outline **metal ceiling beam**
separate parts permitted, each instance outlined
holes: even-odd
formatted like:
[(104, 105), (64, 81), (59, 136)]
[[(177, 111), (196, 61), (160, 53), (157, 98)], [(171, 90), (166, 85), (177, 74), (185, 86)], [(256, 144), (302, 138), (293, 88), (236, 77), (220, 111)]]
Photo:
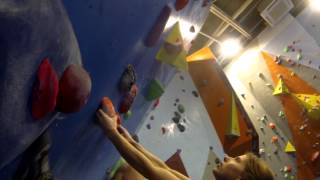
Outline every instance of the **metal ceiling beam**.
[[(237, 10), (232, 16), (232, 20), (236, 20), (241, 14), (244, 10), (246, 10), (253, 1), (254, 0), (246, 0)], [(213, 34), (214, 37), (218, 37), (222, 35), (229, 26), (229, 24), (224, 22), (223, 21), (215, 31)]]
[(241, 27), (239, 23), (238, 23), (234, 20), (228, 15), (223, 11), (215, 5), (213, 4), (210, 8), (210, 12), (217, 16), (218, 17), (231, 26), (244, 36), (249, 39), (251, 39), (252, 36), (245, 30)]

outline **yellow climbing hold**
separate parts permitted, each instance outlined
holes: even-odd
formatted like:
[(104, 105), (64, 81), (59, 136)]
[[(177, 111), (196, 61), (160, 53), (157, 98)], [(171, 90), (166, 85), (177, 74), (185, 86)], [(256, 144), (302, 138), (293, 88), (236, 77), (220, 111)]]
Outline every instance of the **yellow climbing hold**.
[(282, 78), (280, 78), (275, 89), (274, 90), (273, 95), (279, 95), (288, 94), (290, 93), (288, 88), (286, 86)]
[(240, 131), (239, 122), (237, 106), (236, 105), (234, 96), (232, 93), (232, 99), (231, 114), (231, 118), (229, 119), (229, 123), (227, 128), (226, 135), (232, 137), (239, 137), (240, 135)]
[(319, 120), (320, 118), (320, 95), (316, 95), (302, 94), (293, 94), (293, 96), (299, 103), (301, 105), (306, 109), (307, 113), (307, 115), (311, 118), (315, 120)]
[(291, 153), (296, 151), (295, 147), (292, 145), (290, 141), (288, 141), (286, 146), (285, 149), (286, 154), (287, 153)]

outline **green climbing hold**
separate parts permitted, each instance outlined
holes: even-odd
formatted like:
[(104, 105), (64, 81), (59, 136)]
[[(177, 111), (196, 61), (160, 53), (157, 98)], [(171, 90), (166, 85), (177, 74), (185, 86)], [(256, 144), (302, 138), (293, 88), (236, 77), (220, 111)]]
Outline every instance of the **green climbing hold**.
[(278, 115), (280, 118), (284, 118), (285, 116), (284, 112), (283, 111), (279, 111)]
[(286, 46), (283, 50), (284, 52), (288, 52), (289, 50), (288, 46)]
[(160, 97), (164, 93), (164, 89), (161, 83), (157, 80), (154, 79), (149, 83), (147, 93), (145, 98), (147, 99), (145, 100), (151, 101), (156, 99)]
[(125, 120), (129, 119), (132, 115), (132, 113), (130, 109), (128, 112), (124, 114), (124, 118)]
[(183, 105), (181, 104), (179, 104), (177, 108), (179, 109), (177, 110), (181, 113), (184, 113), (185, 111), (185, 109)]

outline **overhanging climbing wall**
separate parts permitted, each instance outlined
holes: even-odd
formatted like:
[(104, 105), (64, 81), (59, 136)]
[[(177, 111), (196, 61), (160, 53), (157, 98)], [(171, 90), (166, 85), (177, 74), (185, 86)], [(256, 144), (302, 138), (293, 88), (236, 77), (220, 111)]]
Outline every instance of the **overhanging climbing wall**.
[[(122, 96), (117, 89), (117, 84), (122, 73), (128, 64), (132, 64), (137, 74), (137, 84), (140, 90), (131, 110), (133, 114), (124, 124), (131, 131), (135, 130), (143, 115), (148, 109), (151, 104), (144, 99), (144, 91), (150, 81), (154, 78), (158, 79), (165, 87), (177, 70), (170, 65), (161, 63), (155, 60), (156, 55), (166, 36), (174, 24), (179, 20), (184, 49), (188, 50), (194, 37), (201, 27), (208, 13), (209, 5), (208, 1), (190, 1), (186, 6), (182, 6), (174, 1), (141, 0), (137, 1), (100, 0), (78, 1), (64, 1), (64, 5), (59, 1), (50, 1), (42, 2), (35, 0), (21, 2), (17, 0), (2, 0), (0, 9), (3, 25), (0, 36), (1, 54), (0, 71), (2, 80), (0, 85), (1, 95), (1, 123), (0, 140), (1, 145), (0, 162), (0, 176), (4, 179), (10, 179), (19, 160), (19, 155), (50, 125), (52, 144), (50, 159), (54, 174), (59, 179), (100, 179), (104, 176), (106, 168), (113, 164), (119, 156), (111, 144), (103, 135), (100, 129), (94, 122), (94, 113), (97, 108), (102, 97), (109, 96), (116, 106), (120, 103)], [(74, 63), (82, 64), (89, 73), (92, 80), (91, 95), (86, 105), (79, 113), (50, 115), (41, 121), (34, 121), (29, 114), (29, 100), (36, 71), (41, 60), (47, 56), (51, 57), (53, 65), (60, 77), (67, 64)], [(171, 11), (168, 21), (164, 21), (161, 13), (166, 4)], [(157, 40), (147, 46), (144, 41), (150, 32), (153, 40)], [(164, 30), (160, 25), (165, 25)], [(169, 15), (163, 12), (163, 16)], [(194, 30), (190, 31), (192, 25)], [(10, 12), (15, 9), (15, 13)]]

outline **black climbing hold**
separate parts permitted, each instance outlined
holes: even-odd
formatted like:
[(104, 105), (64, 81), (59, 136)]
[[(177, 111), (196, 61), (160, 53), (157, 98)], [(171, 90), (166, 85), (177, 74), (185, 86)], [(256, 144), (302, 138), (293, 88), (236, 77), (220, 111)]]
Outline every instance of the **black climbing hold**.
[(184, 89), (182, 89), (182, 92), (186, 92), (186, 90)]
[(132, 65), (129, 64), (122, 74), (119, 82), (118, 87), (121, 93), (122, 92), (129, 92), (132, 86), (135, 84), (136, 80), (136, 74), (134, 69)]
[(172, 120), (174, 123), (178, 124), (180, 120), (180, 118), (178, 117), (173, 117)]
[(151, 125), (149, 124), (146, 125), (147, 129), (151, 129)]
[(199, 95), (196, 91), (192, 91), (192, 93), (195, 97), (199, 97)]
[(177, 124), (177, 126), (180, 132), (184, 132), (185, 130), (185, 126), (181, 124)]
[(179, 102), (181, 100), (178, 98), (174, 101)]
[(190, 32), (194, 33), (195, 31), (195, 30), (194, 26), (191, 26), (190, 28)]
[(180, 120), (181, 117), (181, 114), (179, 112), (175, 111), (174, 113), (176, 118), (177, 116)]
[(213, 150), (213, 147), (211, 146), (208, 148), (211, 150)]
[(183, 122), (186, 123), (186, 119), (183, 118)]
[(183, 105), (181, 104), (179, 104), (177, 108), (179, 109), (177, 110), (181, 113), (184, 113), (185, 111), (185, 109)]
[(154, 120), (154, 116), (150, 116), (150, 120)]
[(221, 163), (219, 159), (217, 158), (216, 157), (215, 162), (216, 164), (220, 164)]
[(184, 77), (181, 75), (179, 76), (181, 80), (184, 80)]
[(174, 103), (174, 106), (177, 106), (177, 103)]

